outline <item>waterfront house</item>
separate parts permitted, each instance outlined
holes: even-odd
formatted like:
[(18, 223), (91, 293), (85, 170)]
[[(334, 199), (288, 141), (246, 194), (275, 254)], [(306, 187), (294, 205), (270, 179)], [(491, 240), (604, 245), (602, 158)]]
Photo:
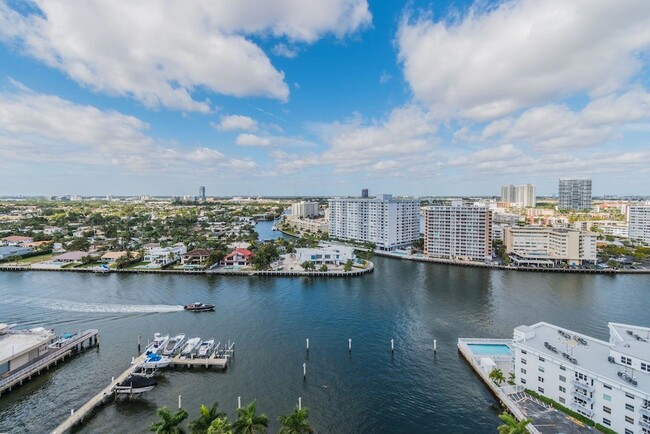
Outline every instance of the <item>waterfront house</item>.
[(52, 262), (58, 263), (62, 263), (81, 262), (82, 258), (89, 255), (89, 252), (81, 251), (70, 251), (52, 258)]
[(144, 261), (160, 266), (164, 266), (172, 262), (179, 260), (183, 254), (187, 252), (186, 246), (182, 243), (177, 243), (170, 247), (145, 247), (145, 252)]
[(211, 249), (206, 249), (198, 248), (187, 252), (181, 256), (181, 265), (201, 265), (205, 262), (212, 251)]
[(247, 249), (241, 248), (237, 248), (229, 254), (221, 261), (221, 265), (226, 266), (250, 266), (253, 253)]
[(10, 330), (6, 324), (0, 324), (0, 376), (13, 372), (47, 353), (48, 349), (48, 345), (54, 337), (53, 331), (40, 327), (27, 330)]
[(100, 259), (102, 262), (113, 263), (114, 263), (119, 259), (127, 255), (127, 251), (109, 251), (102, 255)]
[(308, 261), (313, 262), (316, 266), (323, 265), (340, 265), (354, 259), (354, 247), (342, 246), (327, 245), (316, 248), (296, 248), (296, 262), (301, 263)]
[(6, 246), (22, 246), (27, 243), (31, 243), (34, 241), (32, 237), (20, 236), (9, 236), (1, 239), (1, 245)]
[(0, 247), (0, 260), (6, 259), (10, 258), (24, 255), (32, 252), (32, 248), (27, 247), (9, 246)]

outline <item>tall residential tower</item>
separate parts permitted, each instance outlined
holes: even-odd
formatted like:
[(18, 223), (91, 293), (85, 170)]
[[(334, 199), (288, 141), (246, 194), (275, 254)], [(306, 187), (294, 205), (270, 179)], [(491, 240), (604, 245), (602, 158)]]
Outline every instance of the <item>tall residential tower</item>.
[(561, 178), (559, 181), (559, 199), (558, 208), (562, 210), (572, 210), (576, 211), (587, 210), (591, 209), (592, 193), (592, 182), (591, 178)]

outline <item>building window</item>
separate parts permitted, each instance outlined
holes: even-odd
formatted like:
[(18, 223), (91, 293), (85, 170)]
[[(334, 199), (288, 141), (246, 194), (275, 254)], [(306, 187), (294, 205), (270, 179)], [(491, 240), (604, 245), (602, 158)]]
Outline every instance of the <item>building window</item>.
[(609, 419), (603, 418), (603, 424), (607, 426), (611, 426), (611, 421)]
[(559, 398), (559, 402), (564, 404), (566, 402), (565, 399), (566, 398), (560, 397)]
[(625, 416), (625, 420), (627, 423), (634, 424), (634, 420), (633, 418), (629, 416)]
[(634, 400), (635, 396), (634, 395), (627, 392), (625, 394), (627, 398)]
[(544, 372), (544, 368), (543, 366), (539, 366), (538, 369), (540, 372)]
[(527, 364), (527, 363), (526, 359), (522, 358), (521, 359), (521, 363), (523, 364)]
[(612, 389), (612, 386), (607, 384), (603, 383), (603, 387), (610, 390)]
[(607, 394), (603, 394), (603, 399), (606, 401), (610, 401), (611, 403), (611, 396)]
[(609, 414), (611, 414), (611, 408), (607, 407), (608, 406), (603, 406), (603, 412)]
[(562, 386), (559, 386), (559, 390), (564, 393), (566, 392), (566, 388)]
[(566, 377), (561, 375), (560, 374), (559, 379), (562, 382), (566, 382)]
[(520, 378), (520, 382), (523, 384), (526, 384), (526, 379), (524, 378)]
[(620, 359), (621, 364), (631, 365), (632, 363), (632, 362), (631, 358), (625, 357), (626, 356), (621, 356)]
[(560, 370), (565, 371), (566, 371), (566, 367), (562, 365), (560, 366)]
[(627, 404), (626, 402), (625, 406), (626, 410), (634, 412), (634, 406), (630, 404)]
[(538, 376), (538, 380), (541, 384), (542, 383), (544, 382), (544, 378), (540, 376)]
[(526, 351), (522, 349), (521, 352), (523, 354), (527, 354), (527, 351)]
[(538, 391), (541, 393), (544, 393), (544, 389), (542, 387), (538, 387)]
[(625, 434), (633, 434), (635, 433), (631, 430), (627, 428), (625, 428)]
[(539, 359), (540, 362), (544, 362), (546, 360), (544, 358), (540, 356)]
[(521, 367), (520, 371), (522, 374), (526, 374), (527, 373), (526, 369), (522, 368)]

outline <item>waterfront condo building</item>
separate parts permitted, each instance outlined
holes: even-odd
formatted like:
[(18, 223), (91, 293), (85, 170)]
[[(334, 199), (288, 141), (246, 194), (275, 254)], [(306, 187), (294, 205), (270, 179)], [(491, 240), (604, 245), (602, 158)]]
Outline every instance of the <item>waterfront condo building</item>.
[(535, 186), (530, 184), (516, 186), (512, 185), (506, 185), (501, 188), (501, 201), (510, 203), (513, 206), (521, 208), (536, 207), (536, 199)]
[(597, 233), (573, 229), (555, 228), (535, 226), (509, 226), (504, 229), (504, 238), (506, 251), (516, 265), (545, 265), (552, 266), (561, 263), (566, 263), (570, 265), (579, 265), (586, 262), (595, 263), (597, 259), (597, 251), (596, 247)]
[(603, 341), (546, 323), (542, 322), (529, 326), (523, 325), (515, 328), (512, 346), (515, 360), (516, 383), (547, 397), (621, 434), (650, 433), (650, 328), (609, 322), (609, 341)]
[(292, 204), (291, 209), (291, 215), (296, 216), (300, 218), (307, 218), (318, 217), (320, 212), (319, 208), (319, 204), (316, 202), (308, 202), (302, 201), (297, 203)]
[(460, 200), (454, 200), (450, 203), (426, 207), (424, 217), (425, 222), (424, 239), (424, 254), (430, 257), (439, 258), (478, 261), (487, 261), (491, 259), (491, 249), (492, 213), (485, 204), (467, 204)]
[(411, 199), (396, 199), (387, 193), (376, 198), (335, 198), (329, 200), (329, 236), (338, 239), (374, 243), (379, 250), (392, 250), (399, 247), (407, 246), (419, 238), (419, 221), (420, 201)]
[(574, 211), (588, 210), (591, 208), (592, 194), (592, 180), (589, 178), (561, 178), (559, 181), (559, 197), (558, 208), (562, 210), (576, 210)]
[(649, 246), (650, 244), (650, 205), (643, 206), (629, 206), (628, 223), (628, 228), (629, 238), (633, 240), (638, 240)]

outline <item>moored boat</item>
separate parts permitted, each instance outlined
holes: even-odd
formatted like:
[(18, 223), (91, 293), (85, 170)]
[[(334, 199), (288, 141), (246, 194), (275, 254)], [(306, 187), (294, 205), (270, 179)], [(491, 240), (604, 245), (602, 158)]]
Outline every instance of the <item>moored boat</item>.
[(77, 333), (63, 333), (63, 334), (57, 337), (53, 342), (48, 345), (48, 348), (52, 349), (56, 349), (61, 348), (73, 340), (77, 335)]
[(171, 362), (170, 358), (166, 356), (162, 356), (156, 353), (152, 353), (147, 355), (144, 362), (140, 366), (141, 368), (148, 369), (155, 369), (167, 367)]
[(215, 344), (213, 339), (209, 340), (203, 341), (199, 346), (197, 355), (201, 358), (208, 358)]
[(198, 312), (213, 311), (215, 306), (211, 304), (206, 304), (198, 302), (190, 304), (184, 306), (184, 310)]
[(164, 335), (164, 336), (160, 333), (155, 333), (153, 340), (146, 349), (146, 353), (149, 354), (153, 353), (156, 354), (160, 352), (165, 346), (165, 345), (169, 339), (169, 335)]
[(115, 387), (115, 392), (118, 394), (138, 394), (146, 392), (151, 390), (157, 385), (157, 381), (155, 378), (146, 376), (139, 375), (130, 375), (127, 379), (120, 383)]
[(180, 334), (169, 339), (163, 349), (162, 354), (168, 356), (175, 354), (183, 344), (185, 338), (185, 334)]
[(181, 352), (181, 355), (186, 356), (190, 356), (196, 349), (201, 343), (201, 338), (197, 337), (188, 340), (184, 346)]

